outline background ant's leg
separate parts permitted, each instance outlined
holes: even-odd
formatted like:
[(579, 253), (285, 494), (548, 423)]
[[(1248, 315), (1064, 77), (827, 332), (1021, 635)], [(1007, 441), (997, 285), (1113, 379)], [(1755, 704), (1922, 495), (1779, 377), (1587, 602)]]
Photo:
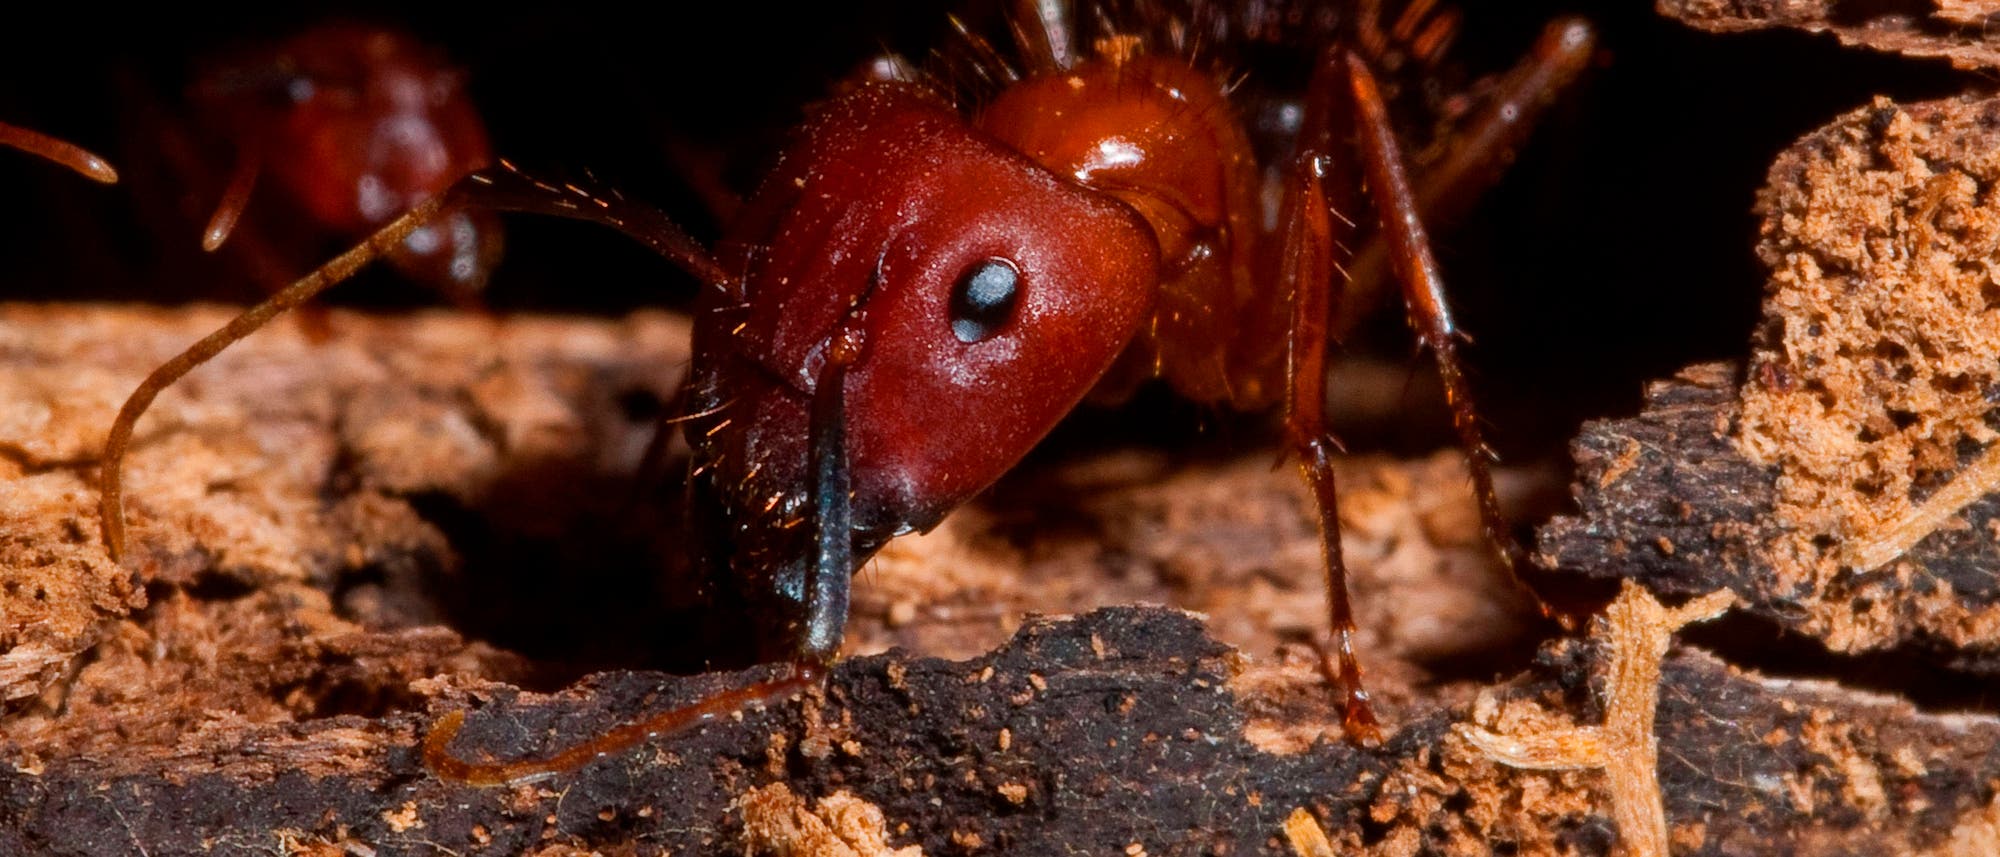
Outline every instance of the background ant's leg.
[(1457, 350), (1459, 336), (1443, 292), (1443, 285), (1377, 84), (1365, 61), (1350, 53), (1345, 59), (1359, 133), (1357, 146), (1382, 231), (1403, 288), (1410, 322), (1423, 343), (1433, 351), (1458, 436), (1465, 449), (1486, 538), (1525, 590), (1519, 569), (1524, 555), (1499, 509), (1490, 471), (1492, 454), (1485, 441)]
[[(1332, 301), (1335, 249), (1344, 233), (1353, 231), (1351, 221), (1337, 218), (1321, 177), (1323, 161), (1316, 147), (1309, 145), (1293, 163), (1284, 200), (1280, 286), (1291, 298), (1287, 333), (1286, 428), (1288, 443), (1298, 457), (1303, 476), (1313, 491), (1320, 516), (1326, 594), (1336, 670), (1330, 669), (1344, 696), (1344, 726), (1353, 740), (1375, 744), (1382, 738), (1354, 647), (1357, 630), (1347, 588), (1333, 460), (1337, 445), (1326, 428), (1326, 358), (1330, 343), (1327, 330)], [(1324, 128), (1326, 110), (1338, 104), (1321, 97), (1308, 120), (1308, 128)], [(1314, 134), (1307, 142), (1324, 142), (1325, 134)]]
[(70, 169), (86, 177), (104, 184), (114, 184), (119, 180), (115, 169), (100, 157), (73, 144), (22, 127), (0, 122), (0, 146), (10, 147), (36, 155)]
[[(1579, 78), (1595, 50), (1595, 31), (1584, 19), (1573, 17), (1557, 19), (1546, 26), (1529, 54), (1503, 76), (1474, 115), (1454, 134), (1444, 155), (1418, 177), (1414, 194), (1416, 208), (1425, 223), (1433, 227), (1458, 222), (1496, 181), (1535, 127), (1536, 119)], [(1356, 286), (1345, 298), (1345, 305), (1359, 309), (1372, 306), (1391, 273), (1392, 244), (1382, 235), (1364, 245), (1349, 268)], [(1340, 314), (1334, 336), (1343, 336), (1364, 313), (1353, 311)]]
[(1461, 218), (1484, 191), (1491, 187), (1535, 126), (1535, 119), (1581, 76), (1595, 50), (1595, 31), (1584, 19), (1571, 17), (1552, 21), (1544, 29), (1529, 54), (1503, 76), (1471, 119), (1452, 137), (1447, 153), (1435, 164), (1426, 169), (1417, 184), (1415, 199), (1419, 210), (1429, 224), (1452, 223)]

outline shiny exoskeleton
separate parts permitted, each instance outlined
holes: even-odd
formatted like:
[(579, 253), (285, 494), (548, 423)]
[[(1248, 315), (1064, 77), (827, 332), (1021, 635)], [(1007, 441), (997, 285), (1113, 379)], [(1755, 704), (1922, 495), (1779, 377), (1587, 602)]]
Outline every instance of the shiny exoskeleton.
[(128, 403), (109, 445), (104, 507), (107, 546), (123, 550), (116, 463), (134, 420), (158, 390), (239, 336), (401, 242), (441, 210), (467, 202), (595, 220), (647, 242), (703, 280), (683, 422), (692, 453), (695, 551), (722, 603), (759, 622), (764, 657), (793, 663), (794, 674), (661, 715), (543, 760), (473, 765), (448, 751), (462, 715), (450, 715), (425, 739), (425, 759), (440, 775), (484, 784), (544, 777), (659, 733), (796, 690), (839, 653), (851, 576), (890, 538), (927, 529), (1000, 476), (1085, 397), (1113, 398), (1154, 377), (1194, 400), (1242, 409), (1284, 408), (1287, 439), (1320, 506), (1336, 671), (1352, 736), (1373, 741), (1378, 731), (1360, 676), (1342, 563), (1323, 377), (1341, 254), (1395, 268), (1414, 326), (1438, 359), (1492, 541), (1510, 560), (1518, 554), (1494, 501), (1485, 448), (1456, 357), (1457, 338), (1423, 226), (1477, 194), (1524, 133), (1529, 114), (1579, 69), (1592, 48), (1589, 28), (1574, 19), (1552, 23), (1530, 58), (1491, 87), (1486, 101), (1419, 178), (1409, 176), (1372, 65), (1435, 62), (1456, 21), (1423, 2), (1386, 21), (1375, 2), (1314, 7), (1310, 30), (1323, 39), (1282, 159), (1260, 162), (1231, 89), (1234, 71), (1198, 48), (1301, 24), (1235, 12), (1143, 2), (1099, 10), (1088, 27), (1050, 0), (1020, 3), (1009, 23), (1018, 48), (1010, 56), (970, 34), (961, 52), (985, 92), (975, 95), (887, 62), (816, 107), (713, 254), (646, 207), (573, 186), (536, 182), (508, 166), (476, 173), (154, 373)]

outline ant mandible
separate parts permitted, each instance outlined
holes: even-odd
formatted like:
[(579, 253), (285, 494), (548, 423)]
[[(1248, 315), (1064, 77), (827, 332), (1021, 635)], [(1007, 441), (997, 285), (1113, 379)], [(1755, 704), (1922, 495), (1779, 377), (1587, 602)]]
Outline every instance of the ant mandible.
[[(1590, 29), (1579, 20), (1555, 21), (1418, 184), (1409, 178), (1374, 71), (1399, 36), (1418, 60), (1433, 59), (1452, 35), (1456, 18), (1420, 1), (1384, 28), (1374, 0), (1338, 9), (1340, 37), (1318, 53), (1292, 155), (1275, 170), (1261, 172), (1223, 73), (1189, 58), (1211, 21), (1142, 3), (1124, 18), (1104, 11), (1091, 49), (1057, 0), (1021, 0), (1010, 21), (1020, 51), (1012, 63), (985, 40), (967, 34), (968, 52), (1000, 92), (967, 115), (934, 82), (885, 63), (816, 109), (713, 255), (655, 210), (573, 185), (534, 181), (508, 164), (474, 173), (154, 371), (125, 404), (107, 439), (101, 506), (104, 542), (115, 560), (126, 552), (118, 472), (135, 421), (161, 389), (241, 337), (389, 250), (448, 206), (470, 203), (598, 221), (646, 243), (702, 281), (685, 404), (696, 554), (722, 599), (763, 623), (763, 656), (792, 664), (792, 672), (635, 723), (542, 760), (468, 764), (448, 751), (464, 713), (448, 713), (424, 739), (424, 760), (440, 776), (486, 785), (543, 778), (758, 700), (773, 701), (816, 681), (841, 646), (851, 575), (891, 538), (929, 528), (1005, 472), (1087, 395), (1155, 376), (1194, 400), (1246, 409), (1283, 406), (1287, 441), (1318, 504), (1336, 675), (1350, 737), (1369, 743), (1381, 737), (1353, 647), (1323, 382), (1338, 251), (1355, 245), (1362, 187), (1381, 229), (1371, 239), (1394, 266), (1414, 328), (1436, 356), (1490, 541), (1512, 568), (1521, 556), (1497, 508), (1485, 445), (1457, 356), (1457, 335), (1423, 223), (1475, 196), (1525, 133), (1528, 115), (1578, 72), (1593, 49)], [(1264, 204), (1277, 199), (1275, 226), (1265, 226)]]

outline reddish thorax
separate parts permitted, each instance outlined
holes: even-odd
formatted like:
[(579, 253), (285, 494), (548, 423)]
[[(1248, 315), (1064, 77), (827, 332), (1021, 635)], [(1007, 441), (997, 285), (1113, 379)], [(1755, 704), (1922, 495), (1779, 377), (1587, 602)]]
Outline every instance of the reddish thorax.
[[(1152, 319), (1096, 394), (1114, 400), (1148, 377), (1163, 377), (1181, 394), (1196, 401), (1254, 407), (1267, 403), (1276, 386), (1244, 377), (1236, 358), (1247, 322), (1275, 303), (1259, 290), (1251, 264), (1256, 257), (1258, 176), (1254, 155), (1236, 113), (1213, 76), (1180, 59), (1137, 54), (1118, 45), (1106, 45), (1099, 56), (1064, 72), (1034, 77), (1011, 86), (978, 114), (977, 125), (1056, 173), (1116, 199), (1138, 212), (1151, 227), (1161, 258), (1160, 298)], [(1261, 329), (1265, 343), (1276, 342), (1282, 326)]]

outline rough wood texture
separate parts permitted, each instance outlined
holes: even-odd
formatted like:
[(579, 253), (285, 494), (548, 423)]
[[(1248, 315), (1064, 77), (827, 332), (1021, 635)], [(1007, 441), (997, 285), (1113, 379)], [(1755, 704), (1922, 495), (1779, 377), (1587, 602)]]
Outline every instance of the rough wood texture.
[(1735, 398), (1740, 373), (1730, 365), (1710, 364), (1686, 369), (1678, 378), (1648, 386), (1645, 410), (1636, 418), (1589, 423), (1571, 447), (1577, 466), (1575, 486), (1578, 514), (1555, 519), (1539, 532), (1541, 565), (1609, 579), (1634, 579), (1661, 593), (1689, 596), (1725, 588), (1737, 593), (1747, 607), (1780, 621), (1791, 615), (1785, 608), (1794, 594), (1765, 592), (1770, 574), (1759, 547), (1770, 535), (1776, 474), (1747, 460), (1730, 441), (1738, 411)]
[[(412, 712), (371, 719), (351, 716), (234, 730), (234, 747), (54, 758), (0, 775), (1, 848), (35, 854), (356, 853), (711, 853), (736, 850), (744, 834), (739, 800), (756, 786), (777, 781), (804, 795), (851, 794), (880, 809), (893, 842), (948, 853), (1281, 853), (1280, 820), (1304, 806), (1345, 853), (1611, 854), (1616, 836), (1602, 809), (1600, 776), (1590, 772), (1525, 772), (1496, 765), (1450, 728), (1468, 712), (1435, 712), (1407, 724), (1382, 751), (1363, 751), (1335, 742), (1290, 755), (1271, 755), (1245, 739), (1245, 716), (1229, 683), (1237, 662), (1190, 618), (1160, 610), (1116, 609), (1072, 621), (1031, 623), (1011, 645), (961, 664), (894, 654), (850, 659), (838, 669), (824, 696), (663, 739), (546, 784), (494, 789), (459, 787), (427, 776), (410, 748), (427, 715)], [(1666, 662), (1659, 715), (1665, 808), (1678, 854), (1759, 853), (1781, 842), (1794, 854), (1978, 853), (1997, 833), (1990, 783), (2000, 772), (2000, 725), (1986, 718), (1937, 717), (1831, 686), (1757, 680), (1695, 653)], [(463, 752), (526, 755), (737, 680), (729, 675), (679, 680), (622, 672), (602, 675), (555, 699), (492, 690), (458, 742)], [(1468, 716), (1493, 725), (1547, 720), (1551, 709), (1589, 720), (1604, 655), (1599, 646), (1560, 644), (1526, 678), (1482, 695)]]
[[(1309, 655), (1280, 645), (1318, 633), (1315, 540), (1300, 486), (1266, 459), (1173, 463), (1157, 452), (1098, 452), (1034, 469), (932, 535), (901, 545), (862, 581), (852, 643), (857, 652), (901, 642), (972, 658), (959, 663), (900, 653), (851, 657), (821, 695), (657, 741), (539, 785), (483, 790), (440, 781), (421, 768), (413, 744), (443, 710), (473, 708), (455, 751), (507, 759), (537, 755), (746, 677), (603, 671), (554, 696), (521, 691), (513, 681), (551, 688), (605, 662), (602, 636), (622, 633), (603, 600), (555, 604), (547, 588), (488, 610), (599, 641), (565, 647), (522, 635), (513, 655), (441, 627), (495, 628), (451, 594), (468, 587), (490, 601), (529, 579), (479, 580), (509, 553), (538, 571), (592, 572), (554, 532), (602, 533), (607, 478), (557, 492), (550, 475), (632, 478), (648, 406), (677, 376), (680, 321), (664, 315), (609, 322), (336, 316), (325, 343), (283, 324), (199, 375), (142, 428), (132, 501), (140, 547), (133, 574), (107, 572), (89, 508), (93, 435), (118, 397), (89, 390), (62, 353), (94, 356), (85, 378), (118, 390), (160, 354), (220, 320), (218, 311), (0, 308), (6, 383), (51, 413), (11, 433), (5, 514), (22, 552), (8, 557), (7, 580), (59, 581), (65, 568), (112, 580), (111, 597), (43, 590), (44, 615), (8, 609), (5, 628), (27, 640), (40, 616), (69, 610), (85, 630), (0, 721), (10, 766), (0, 779), (0, 853), (707, 853), (831, 843), (796, 822), (825, 816), (850, 853), (869, 840), (931, 853), (1290, 853), (1283, 821), (1303, 807), (1342, 853), (1612, 854), (1617, 840), (1601, 772), (1530, 772), (1496, 764), (1455, 729), (1470, 722), (1502, 733), (1600, 721), (1610, 656), (1602, 644), (1560, 639), (1511, 680), (1526, 624), (1493, 607), (1506, 588), (1484, 564), (1456, 460), (1348, 462), (1343, 472), (1372, 673), (1397, 732), (1379, 751), (1347, 746)], [(1783, 843), (1797, 853), (1906, 853), (1993, 841), (1997, 723), (1985, 716), (1935, 716), (1832, 686), (1762, 680), (1685, 651), (1666, 660), (1657, 715), (1666, 816), (1677, 853), (1732, 854)], [(1021, 625), (1019, 610), (1170, 597), (1215, 611), (1208, 625), (1169, 610), (1128, 608)], [(1714, 438), (1693, 415), (1707, 393), (1683, 393), (1686, 439)], [(640, 615), (671, 623), (671, 599), (652, 599)], [(565, 577), (557, 590), (606, 582)], [(536, 531), (508, 537), (496, 520)]]
[(1911, 3), (1870, 3), (1851, 0), (1656, 0), (1659, 12), (1711, 32), (1737, 32), (1778, 27), (1833, 34), (1846, 44), (1915, 57), (1940, 57), (1961, 68), (2000, 68), (2000, 40), (1994, 37), (1992, 24), (2000, 6), (1987, 0), (1921, 0)]
[[(298, 807), (347, 796), (325, 824), (220, 809), (220, 792), (164, 793), (151, 786), (118, 812), (162, 826), (139, 840), (151, 853), (177, 853), (176, 835), (259, 841), (304, 829), (316, 836), (388, 811), (377, 775), (409, 764), (408, 739), (446, 701), (514, 692), (507, 681), (552, 689), (605, 666), (726, 664), (734, 656), (713, 626), (741, 623), (693, 613), (673, 581), (671, 509), (634, 485), (641, 451), (685, 360), (684, 321), (657, 313), (615, 322), (487, 319), (441, 314), (379, 319), (336, 312), (323, 341), (282, 322), (195, 374), (142, 423), (128, 473), (134, 541), (129, 571), (109, 565), (96, 541), (93, 480), (98, 439), (123, 393), (150, 366), (225, 318), (225, 312), (0, 306), (1, 383), (14, 403), (1, 508), (11, 537), (1, 622), (14, 700), (0, 730), (27, 796), (62, 776), (164, 777), (226, 791), (260, 779), (292, 777)], [(1263, 658), (1242, 670), (1244, 741), (1296, 751), (1339, 731), (1306, 641), (1323, 634), (1316, 532), (1302, 485), (1260, 451), (1247, 459), (1183, 461), (1145, 450), (1090, 455), (1028, 472), (928, 536), (899, 542), (859, 579), (850, 652), (900, 644), (965, 657), (988, 652), (1032, 612), (1168, 599), (1216, 610), (1216, 630)], [(1373, 683), (1391, 717), (1470, 699), (1488, 665), (1524, 657), (1529, 621), (1485, 556), (1456, 457), (1406, 462), (1357, 459), (1341, 465)], [(32, 849), (89, 851), (105, 830), (63, 817), (68, 798), (19, 797)], [(547, 738), (554, 746), (639, 713), (643, 700), (613, 695), (589, 723)], [(717, 826), (732, 817), (725, 800), (699, 808)], [(201, 820), (176, 827), (174, 806), (201, 807)], [(504, 817), (481, 817), (489, 834), (506, 839)]]
[[(98, 544), (93, 471), (108, 419), (144, 370), (228, 317), (224, 311), (121, 311), (14, 306), (0, 312), (0, 398), (7, 402), (0, 500), (6, 582), (0, 594), (0, 690), (20, 714), (6, 723), (7, 737), (28, 744), (83, 741), (76, 728), (165, 742), (197, 722), (157, 700), (195, 696), (231, 721), (261, 722), (332, 707), (379, 708), (401, 682), (453, 667), (484, 676), (520, 675), (520, 659), (462, 641), (434, 626), (451, 602), (425, 597), (458, 567), (444, 533), (419, 507), (494, 508), (494, 519), (548, 527), (596, 508), (586, 503), (556, 505), (567, 494), (587, 497), (593, 474), (628, 473), (649, 430), (650, 417), (617, 419), (619, 396), (664, 395), (678, 378), (685, 323), (662, 315), (638, 316), (620, 326), (434, 317), (409, 325), (375, 325), (340, 315), (323, 343), (287, 322), (252, 348), (228, 354), (164, 397), (140, 429), (128, 467), (135, 554), (123, 570), (110, 564)], [(533, 486), (550, 505), (529, 516), (506, 503), (516, 486)]]
[(2000, 518), (1985, 460), (1995, 436), (1991, 390), (2000, 389), (2000, 333), (1990, 302), (2000, 288), (1984, 262), (1999, 234), (1988, 189), (2000, 175), (1999, 101), (1965, 98), (1907, 106), (1882, 101), (1838, 119), (1781, 155), (1759, 202), (1766, 219), (1759, 254), (1774, 270), (1764, 323), (1745, 379), (1723, 366), (1698, 367), (1650, 391), (1647, 411), (1635, 419), (1592, 424), (1577, 442), (1579, 517), (1557, 520), (1541, 534), (1545, 563), (1604, 577), (1636, 576), (1658, 591), (1691, 594), (1727, 586), (1754, 612), (1843, 653), (1914, 647), (1954, 666), (1988, 672), (2000, 667)]

